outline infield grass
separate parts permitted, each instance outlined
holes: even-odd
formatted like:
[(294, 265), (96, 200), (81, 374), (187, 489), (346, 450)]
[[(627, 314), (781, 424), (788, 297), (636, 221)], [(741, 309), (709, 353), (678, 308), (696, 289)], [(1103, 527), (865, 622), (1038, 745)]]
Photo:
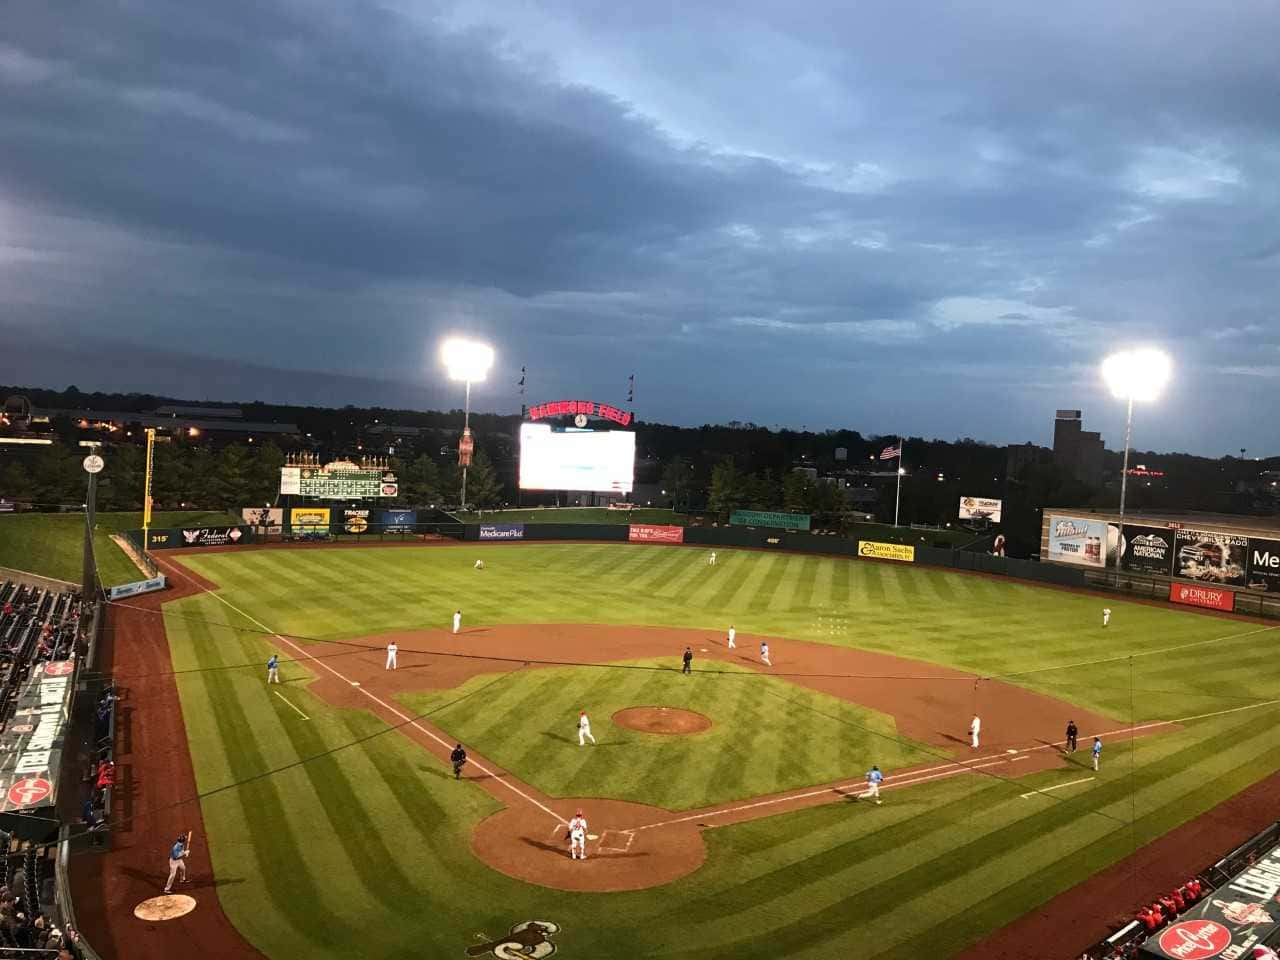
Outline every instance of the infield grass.
[[(266, 551), (188, 556), (182, 560), (221, 585), (224, 597), (274, 628), (317, 640), (445, 624), (459, 605), (468, 623), (607, 622), (701, 627), (717, 635), (732, 621), (740, 631), (860, 646), (1012, 678), (1127, 722), (1185, 719), (1180, 729), (1136, 740), (1109, 738), (1097, 780), (1025, 800), (1021, 793), (1094, 775), (1077, 764), (1014, 781), (983, 773), (886, 791), (884, 806), (836, 804), (706, 832), (708, 862), (693, 875), (666, 887), (626, 894), (568, 894), (511, 881), (471, 858), (468, 836), (497, 803), (475, 785), (454, 782), (440, 763), (365, 712), (332, 708), (309, 693), (310, 669), (287, 664), (288, 683), (267, 689), (261, 664), (274, 646), (208, 594), (166, 605), (167, 623), (222, 903), (235, 924), (271, 958), (461, 956), (479, 932), (494, 937), (518, 922), (542, 917), (564, 926), (556, 941), (565, 957), (723, 958), (945, 957), (1280, 767), (1280, 664), (1272, 651), (1280, 629), (957, 573), (857, 561), (723, 550), (714, 569), (700, 550), (620, 544)], [(598, 668), (568, 668), (521, 710), (504, 709), (558, 668), (493, 679), (481, 698), (467, 687), (409, 699), (445, 730), (474, 726), (487, 751), (518, 776), (581, 796), (594, 778), (604, 789), (648, 790), (672, 807), (701, 803), (721, 756), (687, 754), (684, 770), (651, 769), (643, 784), (613, 765), (612, 754), (655, 759), (644, 745), (606, 747), (607, 715), (595, 706), (596, 749), (568, 744), (580, 690), (599, 683)], [(758, 722), (733, 733), (745, 791), (780, 781), (777, 732), (766, 709), (735, 705), (729, 686), (696, 691), (677, 672), (662, 673), (667, 689), (618, 690), (616, 698), (701, 705), (722, 720), (743, 709)], [(819, 751), (803, 760), (812, 783), (855, 759), (839, 776), (861, 774), (864, 757)], [(335, 668), (342, 670), (342, 648), (318, 646)], [(1114, 609), (1111, 627), (1099, 626), (1103, 604)], [(782, 681), (756, 674), (739, 681), (763, 685)], [(277, 692), (312, 718), (303, 721)]]

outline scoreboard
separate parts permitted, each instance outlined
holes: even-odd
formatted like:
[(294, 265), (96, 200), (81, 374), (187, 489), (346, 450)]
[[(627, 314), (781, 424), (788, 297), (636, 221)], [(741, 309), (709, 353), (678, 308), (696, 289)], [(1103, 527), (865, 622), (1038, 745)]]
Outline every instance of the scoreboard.
[(330, 469), (319, 466), (286, 466), (281, 469), (280, 494), (321, 499), (355, 499), (393, 497), (398, 496), (398, 485), (395, 474), (381, 469)]

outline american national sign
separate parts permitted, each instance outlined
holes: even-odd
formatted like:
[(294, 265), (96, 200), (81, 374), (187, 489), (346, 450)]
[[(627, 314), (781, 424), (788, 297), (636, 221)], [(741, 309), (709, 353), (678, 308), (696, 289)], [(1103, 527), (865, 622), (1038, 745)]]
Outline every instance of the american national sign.
[(1235, 595), (1233, 591), (1179, 583), (1171, 583), (1169, 597), (1172, 602), (1227, 611), (1234, 610), (1234, 599)]
[(684, 528), (680, 526), (630, 524), (628, 538), (632, 542), (646, 542), (680, 544), (684, 542)]
[(858, 555), (865, 558), (884, 559), (906, 562), (914, 562), (914, 546), (870, 541), (858, 541)]

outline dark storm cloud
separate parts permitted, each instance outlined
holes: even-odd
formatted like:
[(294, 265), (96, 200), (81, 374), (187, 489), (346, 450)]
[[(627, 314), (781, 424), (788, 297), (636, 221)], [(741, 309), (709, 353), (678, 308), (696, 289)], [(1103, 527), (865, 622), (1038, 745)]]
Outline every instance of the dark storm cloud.
[(451, 329), (493, 337), (501, 361), (480, 405), (514, 408), (514, 368), (529, 364), (531, 398), (589, 394), (615, 400), (636, 370), (642, 416), (686, 422), (733, 419), (1011, 440), (1046, 439), (1053, 408), (1080, 405), (1111, 440), (1120, 414), (1098, 385), (1097, 362), (1110, 346), (1154, 339), (1174, 353), (1182, 386), (1142, 416), (1143, 444), (1208, 452), (1280, 444), (1280, 418), (1264, 417), (1279, 384), (1280, 79), (1272, 47), (1280, 16), (1265, 4), (1221, 10), (1163, 4), (945, 7), (923, 3), (547, 5), (502, 2), (225, 2), (211, 6), (139, 0), (74, 8), (28, 1), (10, 5), (0, 51), (0, 326), (55, 345), (38, 361), (0, 354), (0, 378), (135, 387), (196, 394), (363, 403), (406, 397), (437, 405), (434, 342)]

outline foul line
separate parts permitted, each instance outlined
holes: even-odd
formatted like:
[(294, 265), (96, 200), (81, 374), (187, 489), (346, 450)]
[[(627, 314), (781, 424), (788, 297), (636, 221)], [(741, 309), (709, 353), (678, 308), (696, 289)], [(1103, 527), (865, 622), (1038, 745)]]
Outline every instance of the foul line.
[[(209, 590), (200, 584), (180, 566), (169, 561), (168, 566), (176, 566), (178, 573), (194, 585), (249, 621), (255, 624), (266, 633), (288, 645), (308, 659), (313, 661), (409, 725), (413, 727), (443, 747), (449, 749), (449, 744), (417, 721), (367, 690), (283, 635), (274, 632), (266, 625), (221, 596), (218, 592)], [(504, 778), (498, 776), (478, 762), (468, 759), (478, 771), (491, 778), (563, 824), (568, 824), (560, 815)]]
[(305, 720), (311, 719), (295, 705), (281, 694), (277, 691), (273, 691), (273, 693), (300, 715)]
[(1070, 786), (1092, 781), (1097, 777), (1088, 777), (1085, 778), (1051, 786), (1037, 789), (1026, 793), (1020, 794), (1020, 798), (1024, 799), (1043, 794)]

